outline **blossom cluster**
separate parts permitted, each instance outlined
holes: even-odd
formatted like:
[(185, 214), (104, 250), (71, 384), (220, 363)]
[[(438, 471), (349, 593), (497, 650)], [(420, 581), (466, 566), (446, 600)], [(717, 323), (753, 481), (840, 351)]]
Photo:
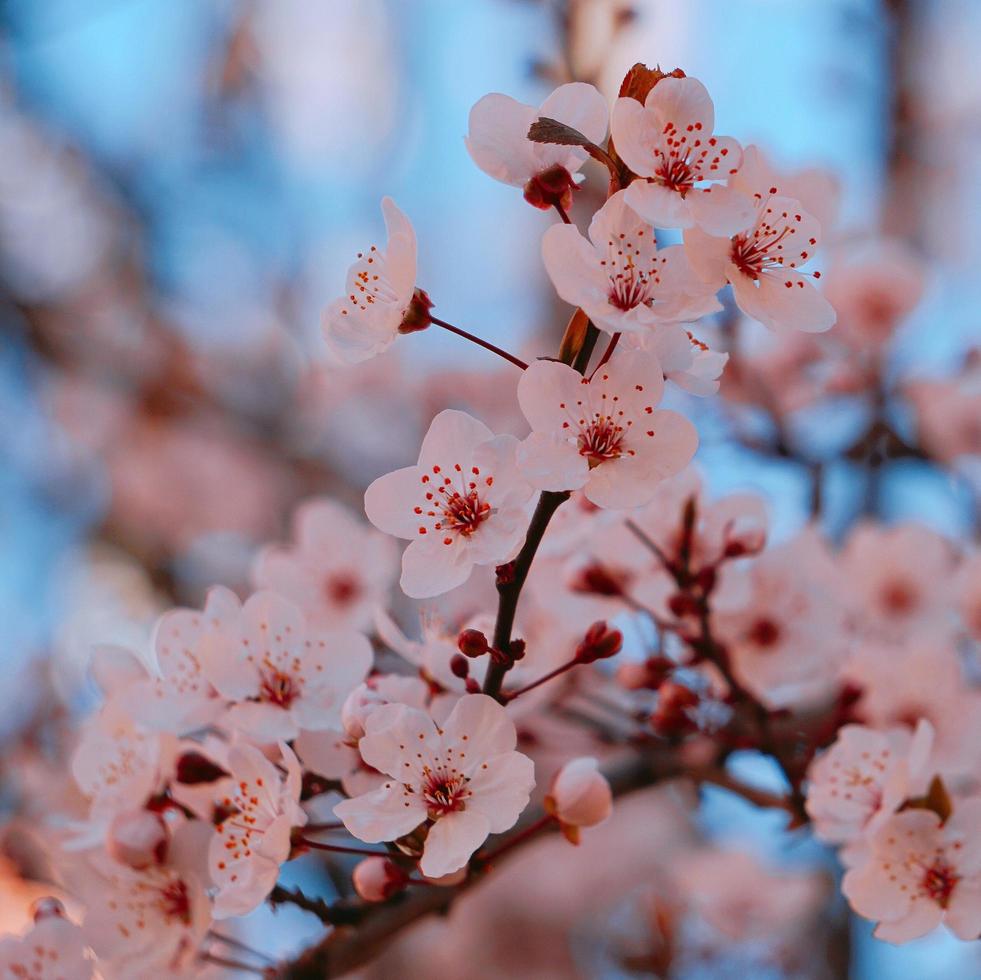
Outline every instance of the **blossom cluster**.
[[(305, 501), (294, 514), (291, 538), (256, 553), (247, 596), (215, 584), (199, 608), (172, 608), (161, 615), (145, 649), (98, 644), (89, 663), (102, 700), (77, 733), (68, 768), (73, 787), (45, 817), (59, 896), (37, 904), (31, 932), (0, 942), (2, 975), (53, 978), (191, 976), (215, 963), (215, 926), (269, 904), (308, 907), (328, 925), (351, 924), (435, 887), (453, 895), (495, 872), (505, 855), (552, 829), (561, 846), (584, 845), (615, 812), (614, 797), (667, 779), (720, 788), (786, 813), (788, 835), (804, 831), (839, 849), (845, 899), (891, 943), (915, 939), (943, 923), (961, 940), (981, 938), (981, 692), (964, 670), (981, 639), (979, 553), (919, 524), (857, 523), (833, 546), (814, 520), (791, 536), (772, 535), (765, 500), (751, 492), (713, 497), (693, 463), (700, 435), (686, 407), (718, 393), (730, 356), (707, 343), (719, 313), (736, 309), (776, 335), (769, 368), (777, 402), (793, 388), (783, 359), (847, 312), (819, 394), (861, 390), (870, 336), (884, 336), (919, 296), (895, 254), (830, 277), (827, 297), (811, 265), (834, 220), (833, 185), (812, 174), (780, 174), (755, 147), (716, 133), (713, 100), (696, 78), (634, 67), (611, 108), (593, 85), (565, 83), (536, 108), (493, 93), (472, 107), (466, 146), (475, 165), (554, 219), (541, 236), (541, 262), (557, 296), (574, 309), (558, 348), (525, 361), (433, 315), (434, 301), (418, 282), (416, 231), (391, 198), (382, 202), (388, 242), (361, 252), (322, 321), (327, 347), (340, 363), (363, 362), (422, 332), (442, 330), (473, 340), (520, 370), (513, 407), (521, 432), (496, 431), (466, 411), (442, 407), (431, 420), (414, 462), (374, 479), (363, 496), (364, 516), (324, 496)], [(744, 936), (791, 925), (785, 911), (815, 904), (811, 881), (774, 881), (748, 858), (690, 846), (673, 893), (686, 912)], [(340, 862), (350, 887), (346, 899), (312, 901), (284, 886), (284, 865), (313, 853)], [(744, 750), (770, 757), (782, 774), (779, 796), (739, 781), (728, 764)], [(582, 230), (572, 221), (586, 165), (601, 170), (609, 192)], [(787, 902), (745, 911), (756, 881)], [(737, 373), (732, 401), (753, 401), (751, 385)]]

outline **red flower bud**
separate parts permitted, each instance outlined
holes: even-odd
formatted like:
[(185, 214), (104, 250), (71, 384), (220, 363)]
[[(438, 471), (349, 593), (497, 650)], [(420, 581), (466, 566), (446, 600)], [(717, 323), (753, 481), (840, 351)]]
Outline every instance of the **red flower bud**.
[(622, 633), (618, 630), (608, 628), (606, 621), (598, 621), (590, 626), (576, 651), (576, 660), (581, 663), (591, 663), (597, 660), (612, 657), (622, 649), (623, 639)]
[(524, 197), (527, 202), (542, 210), (548, 210), (557, 205), (566, 210), (571, 206), (571, 192), (577, 188), (570, 172), (557, 164), (531, 178), (524, 187)]
[[(488, 652), (489, 646), (487, 639), (484, 633), (476, 629), (465, 629), (458, 636), (457, 644), (460, 651), (465, 657), (476, 658), (482, 656)], [(467, 676), (464, 674), (456, 676)]]
[(467, 658), (458, 653), (452, 656), (450, 660), (450, 668), (452, 673), (457, 677), (463, 679), (467, 678), (469, 671), (469, 664)]

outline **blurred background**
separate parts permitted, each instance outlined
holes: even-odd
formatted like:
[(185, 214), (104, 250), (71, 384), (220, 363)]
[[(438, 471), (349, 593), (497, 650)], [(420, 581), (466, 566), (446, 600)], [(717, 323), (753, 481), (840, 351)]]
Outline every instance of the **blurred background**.
[[(636, 60), (703, 79), (716, 101), (717, 130), (762, 146), (781, 168), (827, 168), (840, 188), (838, 224), (826, 230), (828, 282), (885, 236), (911, 260), (893, 281), (915, 293), (878, 363), (876, 395), (842, 375), (856, 360), (846, 343), (831, 347), (761, 341), (729, 311), (718, 319), (716, 343), (734, 354), (721, 399), (683, 402), (703, 433), (699, 461), (714, 491), (751, 487), (768, 495), (779, 539), (814, 514), (837, 536), (860, 514), (922, 521), (955, 538), (975, 534), (981, 445), (981, 377), (972, 347), (981, 340), (975, 290), (980, 253), (981, 5), (975, 0), (386, 0), (0, 0), (0, 669), (0, 738), (14, 746), (37, 717), (85, 706), (87, 649), (93, 640), (141, 644), (162, 607), (199, 601), (209, 583), (245, 587), (251, 555), (262, 542), (283, 536), (296, 501), (323, 492), (355, 504), (371, 478), (409, 460), (433, 413), (449, 405), (468, 407), (498, 429), (520, 429), (506, 392), (515, 379), (478, 349), (434, 330), (403, 339), (386, 355), (354, 369), (330, 365), (319, 334), (319, 312), (339, 290), (356, 251), (384, 236), (378, 199), (389, 193), (411, 217), (420, 240), (420, 281), (444, 318), (516, 351), (553, 350), (570, 312), (555, 299), (539, 258), (539, 237), (551, 219), (475, 169), (463, 147), (470, 105), (491, 90), (537, 105), (561, 80), (592, 80), (612, 99), (624, 73)], [(854, 926), (855, 977), (978, 976), (978, 954), (936, 936), (897, 950), (868, 941), (865, 926)], [(618, 976), (596, 941), (572, 952), (585, 976)], [(582, 219), (602, 198), (603, 176), (591, 172), (573, 215)], [(763, 399), (745, 383), (748, 364), (781, 380)], [(702, 964), (689, 976), (745, 976), (744, 961)], [(719, 815), (726, 827), (750, 823), (742, 811)], [(745, 832), (766, 839), (759, 821)]]

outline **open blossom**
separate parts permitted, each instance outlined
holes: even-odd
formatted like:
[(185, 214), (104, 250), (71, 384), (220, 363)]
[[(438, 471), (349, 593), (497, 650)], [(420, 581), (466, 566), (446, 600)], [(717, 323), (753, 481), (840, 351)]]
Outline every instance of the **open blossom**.
[(343, 363), (356, 363), (377, 355), (389, 347), (398, 336), (412, 305), (416, 283), (417, 247), (414, 229), (406, 216), (388, 196), (381, 202), (388, 235), (387, 246), (383, 252), (373, 245), (364, 253), (359, 253), (357, 260), (347, 271), (346, 295), (330, 304), (323, 316), (323, 332), (329, 349)]
[(86, 954), (86, 946), (81, 929), (61, 914), (41, 916), (24, 936), (5, 936), (0, 939), (0, 976), (5, 980), (93, 980), (95, 964)]
[(636, 507), (650, 500), (660, 480), (680, 472), (692, 459), (699, 439), (693, 424), (676, 412), (656, 409), (665, 388), (660, 365), (653, 355), (637, 351), (618, 351), (589, 378), (560, 362), (539, 360), (524, 372), (518, 387), (519, 404), (533, 431), (518, 450), (518, 463), (529, 482), (544, 490), (583, 490), (585, 496), (598, 506), (614, 508)]
[(849, 844), (872, 832), (894, 813), (905, 800), (924, 792), (929, 775), (927, 768), (934, 730), (926, 721), (920, 721), (914, 735), (907, 729), (880, 731), (861, 725), (848, 725), (840, 729), (833, 745), (809, 768), (806, 806), (817, 837), (832, 843)]
[(377, 709), (366, 720), (366, 733), (359, 743), (363, 760), (391, 778), (372, 793), (339, 803), (333, 810), (354, 836), (368, 843), (396, 840), (428, 821), (429, 825), (420, 867), (427, 877), (440, 877), (462, 868), (490, 833), (501, 833), (512, 827), (527, 804), (534, 781), (534, 765), (529, 758), (515, 751), (516, 731), (504, 708), (491, 698), (477, 694), (462, 697), (440, 730), (426, 713), (405, 706), (388, 704)]
[(910, 809), (892, 816), (873, 834), (869, 856), (865, 862), (847, 872), (841, 889), (854, 910), (864, 917), (879, 923), (874, 933), (876, 937), (894, 943), (906, 942), (927, 934), (942, 922), (958, 937), (965, 940), (977, 940), (981, 932), (981, 799), (956, 802), (951, 818), (944, 823), (936, 813), (923, 809)]
[(403, 554), (401, 588), (412, 598), (427, 598), (442, 594), (466, 582), (474, 565), (496, 565), (515, 557), (526, 532), (526, 506), (533, 489), (519, 474), (515, 460), (516, 439), (508, 435), (495, 436), (484, 424), (463, 412), (447, 409), (435, 417), (421, 446), (418, 463), (376, 479), (364, 495), (367, 517), (379, 530), (411, 541)]
[(627, 203), (653, 225), (666, 228), (689, 228), (697, 224), (711, 234), (728, 235), (748, 225), (753, 206), (745, 194), (721, 183), (738, 171), (742, 156), (741, 148), (733, 138), (714, 135), (714, 105), (702, 82), (690, 77), (663, 77), (651, 88), (643, 105), (631, 97), (617, 99), (612, 113), (611, 132), (618, 154), (639, 178), (627, 188)]
[(741, 311), (774, 331), (797, 330), (814, 333), (827, 330), (835, 323), (836, 313), (831, 304), (811, 280), (820, 274), (800, 271), (813, 257), (820, 244), (822, 230), (819, 222), (798, 199), (785, 195), (764, 167), (752, 167), (744, 177), (742, 171), (732, 182), (753, 204), (752, 215), (748, 221), (730, 231), (725, 237), (702, 228), (691, 228), (685, 231), (684, 241), (689, 260), (704, 280), (717, 288), (726, 282), (731, 283), (735, 300)]
[(660, 324), (656, 330), (640, 335), (630, 336), (630, 340), (635, 340), (640, 348), (651, 352), (659, 359), (665, 378), (693, 395), (705, 398), (718, 392), (722, 373), (729, 359), (729, 354), (713, 350), (709, 346), (680, 324)]
[(586, 239), (574, 225), (556, 224), (547, 230), (542, 241), (542, 254), (546, 269), (560, 297), (585, 311), (596, 326), (608, 332), (645, 332), (660, 323), (694, 320), (721, 308), (712, 286), (705, 283), (690, 265), (683, 247), (676, 245), (658, 249), (653, 228), (628, 205), (624, 191), (613, 195), (593, 217)]
[(484, 96), (471, 109), (466, 144), (471, 157), (479, 168), (495, 179), (511, 185), (525, 187), (531, 182), (553, 171), (559, 176), (564, 170), (566, 191), (571, 185), (571, 180), (589, 156), (581, 147), (532, 142), (527, 137), (530, 126), (540, 117), (554, 119), (578, 130), (594, 143), (602, 143), (607, 133), (608, 110), (605, 98), (593, 85), (578, 82), (558, 86), (538, 109), (518, 102), (506, 95), (495, 93)]
[(293, 601), (303, 612), (310, 626), (317, 629), (366, 629), (371, 625), (374, 609), (384, 599), (394, 580), (397, 564), (394, 543), (387, 537), (366, 526), (343, 507), (329, 499), (319, 498), (304, 503), (294, 514), (294, 543), (290, 546), (269, 546), (257, 556), (253, 577), (256, 588), (272, 590)]
[(214, 904), (214, 916), (220, 919), (249, 913), (261, 903), (275, 885), (281, 864), (291, 855), (291, 829), (305, 825), (307, 818), (299, 803), (301, 788), (301, 770), (295, 754), (282, 742), (280, 748), (285, 769), (285, 775), (255, 747), (247, 744), (234, 745), (229, 752), (228, 761), (230, 776), (216, 784), (218, 811), (223, 817), (217, 824), (209, 847), (208, 864), (212, 879), (218, 889)]
[(370, 644), (364, 634), (344, 629), (322, 631), (309, 629), (300, 608), (281, 596), (267, 590), (252, 594), (216, 644), (208, 671), (216, 688), (232, 703), (223, 717), (223, 724), (263, 743), (294, 738), (301, 729), (326, 729), (338, 726), (342, 702), (370, 671), (373, 657)]

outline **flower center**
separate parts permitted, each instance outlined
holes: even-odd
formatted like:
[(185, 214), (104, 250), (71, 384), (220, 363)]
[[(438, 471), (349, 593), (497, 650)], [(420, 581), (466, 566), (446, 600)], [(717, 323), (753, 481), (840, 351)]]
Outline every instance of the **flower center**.
[(431, 526), (419, 525), (418, 534), (425, 535), (431, 529), (444, 534), (443, 543), (450, 546), (454, 539), (448, 532), (468, 538), (494, 513), (491, 506), (480, 494), (481, 486), (492, 487), (494, 476), (481, 476), (480, 467), (473, 466), (465, 477), (460, 463), (453, 466), (458, 482), (443, 473), (442, 467), (438, 465), (432, 467), (431, 472), (423, 474), (420, 479), (425, 491), (426, 506), (416, 506), (413, 511), (418, 517), (431, 519)]
[[(786, 266), (791, 269), (808, 260), (811, 252), (806, 248), (798, 252), (791, 251), (798, 247), (793, 237), (798, 234), (797, 225), (804, 219), (802, 214), (778, 210), (765, 202), (760, 211), (759, 216), (753, 230), (734, 236), (730, 250), (730, 259), (742, 274), (757, 281), (762, 273)], [(808, 240), (811, 248), (817, 245), (816, 238)]]
[(766, 649), (774, 646), (780, 641), (781, 633), (779, 625), (771, 619), (763, 617), (755, 621), (749, 630), (747, 635), (749, 640), (757, 647)]
[(341, 574), (329, 576), (324, 584), (324, 592), (331, 603), (341, 606), (349, 605), (358, 597), (361, 591), (360, 583), (353, 574)]
[(693, 188), (698, 176), (687, 159), (675, 158), (664, 158), (655, 173), (656, 181), (671, 190), (678, 192), (683, 196)]
[(191, 918), (190, 900), (186, 884), (179, 879), (168, 884), (160, 890), (159, 907), (166, 918), (175, 919), (186, 925), (190, 924)]
[(292, 703), (300, 694), (299, 685), (294, 677), (274, 668), (270, 668), (262, 673), (259, 697), (261, 701), (274, 704), (282, 708), (289, 708)]
[(465, 801), (471, 794), (467, 787), (470, 779), (454, 771), (448, 773), (442, 770), (437, 772), (427, 771), (423, 788), (423, 798), (427, 804), (428, 814), (431, 819), (437, 819), (450, 813), (464, 810), (466, 806)]
[(619, 458), (623, 453), (624, 427), (616, 423), (607, 416), (597, 414), (593, 421), (581, 428), (578, 438), (578, 447), (580, 455), (586, 457), (590, 470), (605, 461)]
[(906, 614), (912, 611), (916, 604), (916, 593), (907, 583), (899, 580), (895, 580), (886, 584), (882, 590), (881, 595), (882, 604), (889, 612), (897, 614)]
[(640, 228), (628, 233), (623, 231), (607, 241), (607, 258), (600, 261), (601, 265), (608, 274), (609, 282), (608, 300), (615, 308), (625, 312), (650, 302), (654, 288), (661, 283), (659, 270), (664, 261), (657, 258), (656, 243), (651, 236), (644, 242), (645, 229)]
[(926, 869), (920, 884), (921, 892), (942, 907), (946, 908), (956, 885), (961, 877), (955, 873), (954, 869), (938, 858), (931, 867)]

